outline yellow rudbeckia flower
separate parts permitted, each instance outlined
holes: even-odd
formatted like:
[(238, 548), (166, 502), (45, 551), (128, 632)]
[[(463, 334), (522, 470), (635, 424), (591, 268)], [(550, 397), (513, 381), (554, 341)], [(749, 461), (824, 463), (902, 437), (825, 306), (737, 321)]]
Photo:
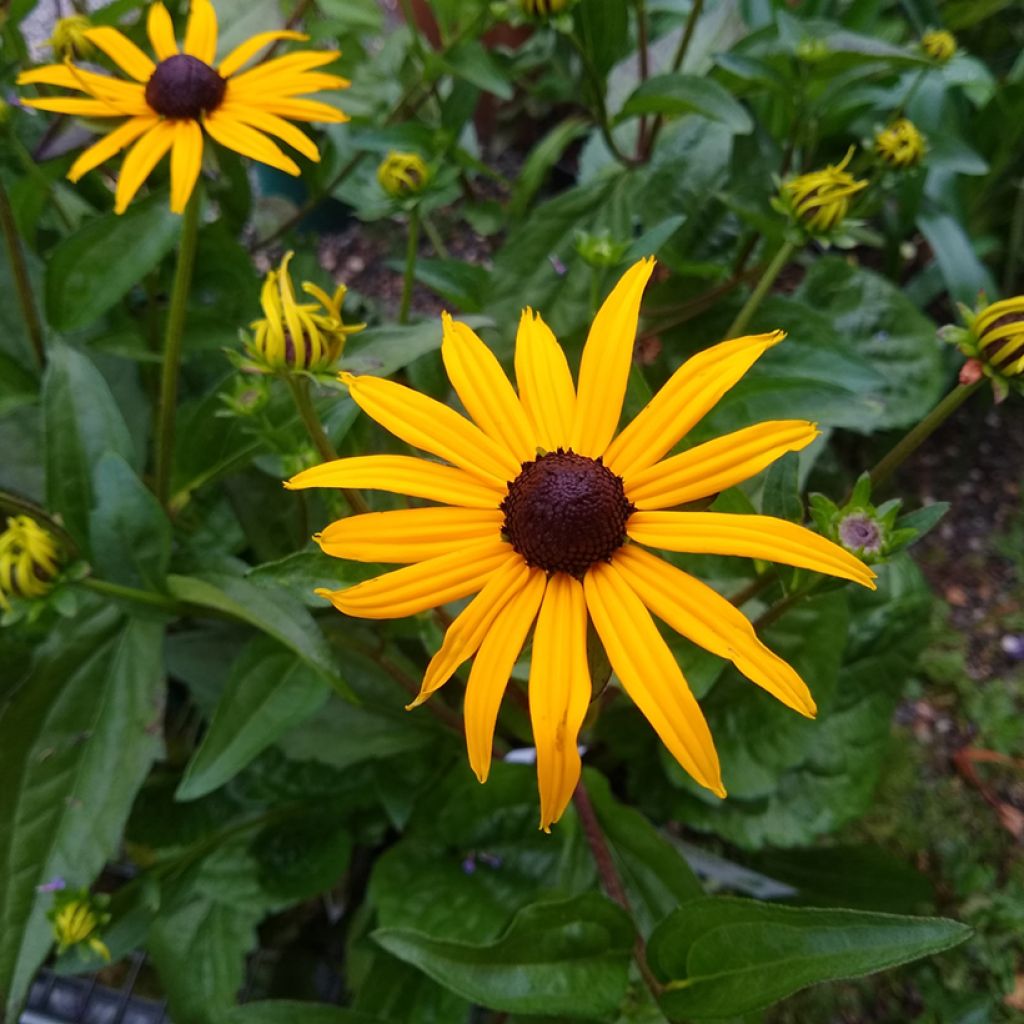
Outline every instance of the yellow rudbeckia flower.
[(769, 559), (872, 585), (873, 571), (834, 543), (794, 523), (766, 516), (671, 510), (741, 483), (787, 452), (805, 448), (819, 433), (813, 424), (798, 420), (762, 422), (665, 458), (670, 450), (783, 334), (779, 332), (725, 341), (686, 361), (633, 421), (618, 431), (643, 290), (655, 261), (642, 260), (625, 273), (596, 315), (583, 352), (577, 386), (552, 331), (529, 309), (521, 316), (515, 354), (516, 392), (486, 344), (467, 326), (444, 316), (442, 355), (451, 382), (469, 417), (386, 378), (341, 374), (354, 401), (384, 428), (444, 463), (397, 455), (345, 458), (308, 469), (287, 482), (287, 487), (375, 488), (439, 502), (439, 506), (357, 515), (331, 524), (316, 538), (327, 554), (359, 561), (413, 564), (343, 590), (319, 592), (347, 615), (376, 619), (410, 615), (476, 594), (451, 625), (423, 680), (417, 705), (446, 682), (463, 662), (475, 656), (465, 695), (465, 726), (470, 764), (481, 782), (488, 778), (498, 706), (529, 631), (534, 628), (528, 699), (537, 755), (541, 827), (547, 829), (564, 811), (582, 771), (576, 740), (592, 695), (587, 655), (588, 617), (593, 623), (620, 682), (677, 760), (701, 785), (724, 797), (718, 757), (705, 719), (651, 614), (716, 655), (730, 659), (751, 680), (803, 715), (814, 716), (816, 704), (797, 672), (762, 644), (745, 616), (713, 589), (653, 554), (649, 548)]
[(851, 146), (841, 163), (795, 177), (783, 183), (782, 192), (790, 207), (793, 217), (813, 234), (827, 233), (839, 227), (848, 214), (852, 197), (868, 186), (868, 181), (855, 179), (847, 169), (856, 149)]
[(953, 57), (957, 49), (957, 42), (955, 36), (947, 30), (932, 30), (922, 35), (920, 42), (922, 48), (928, 56), (940, 63), (946, 63)]
[(917, 127), (908, 118), (899, 118), (875, 134), (875, 151), (881, 160), (894, 167), (904, 169), (913, 167), (919, 164), (927, 152), (927, 143)]
[(9, 608), (9, 597), (36, 598), (46, 594), (59, 570), (59, 555), (57, 545), (52, 535), (29, 516), (19, 515), (9, 519), (5, 528), (0, 534), (0, 608)]
[(157, 63), (114, 27), (102, 26), (87, 30), (84, 37), (120, 67), (132, 82), (88, 71), (69, 62), (32, 69), (19, 75), (18, 85), (36, 84), (62, 87), (84, 93), (86, 98), (49, 96), (22, 100), (26, 105), (47, 111), (92, 118), (122, 118), (126, 120), (79, 156), (67, 174), (72, 182), (131, 145), (122, 165), (115, 194), (115, 211), (122, 214), (163, 155), (171, 153), (171, 210), (181, 213), (192, 193), (201, 168), (205, 134), (227, 148), (296, 176), (301, 168), (270, 137), (278, 138), (312, 161), (320, 160), (316, 144), (291, 122), (344, 122), (347, 116), (327, 103), (301, 98), (305, 94), (348, 87), (347, 79), (315, 70), (337, 59), (338, 51), (298, 51), (266, 61), (244, 72), (242, 68), (266, 46), (278, 40), (305, 40), (309, 37), (287, 29), (260, 33), (240, 44), (215, 66), (218, 32), (216, 13), (209, 0), (192, 0), (183, 49), (179, 52), (170, 15), (162, 2), (150, 6), (146, 28)]

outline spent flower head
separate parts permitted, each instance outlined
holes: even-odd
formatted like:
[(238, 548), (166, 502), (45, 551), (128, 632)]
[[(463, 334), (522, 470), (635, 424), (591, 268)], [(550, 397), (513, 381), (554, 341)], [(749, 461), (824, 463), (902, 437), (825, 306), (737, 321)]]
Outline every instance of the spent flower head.
[(953, 57), (957, 49), (957, 41), (955, 36), (947, 30), (932, 30), (923, 34), (920, 40), (921, 49), (931, 58), (940, 63), (946, 63)]
[(170, 14), (161, 2), (150, 5), (147, 18), (148, 37), (156, 62), (115, 27), (102, 26), (85, 29), (83, 38), (109, 58), (128, 78), (95, 73), (69, 61), (23, 71), (17, 84), (56, 86), (82, 95), (26, 97), (22, 103), (41, 110), (114, 122), (114, 129), (84, 151), (72, 165), (67, 176), (74, 182), (119, 152), (127, 149), (116, 186), (114, 210), (121, 214), (163, 157), (170, 152), (171, 210), (182, 213), (198, 181), (206, 136), (231, 150), (296, 176), (301, 173), (299, 165), (277, 145), (276, 137), (313, 162), (320, 160), (317, 145), (291, 122), (341, 122), (348, 119), (338, 108), (302, 95), (347, 87), (347, 79), (318, 70), (338, 58), (337, 51), (296, 51), (241, 70), (269, 44), (279, 40), (305, 40), (309, 37), (291, 30), (264, 31), (241, 43), (216, 64), (218, 23), (211, 0), (192, 0), (183, 46), (179, 51)]
[(377, 168), (377, 180), (384, 192), (393, 199), (407, 199), (419, 195), (426, 187), (430, 180), (430, 171), (428, 165), (418, 153), (391, 150)]
[(913, 122), (906, 118), (901, 118), (894, 121), (876, 133), (874, 141), (875, 153), (881, 161), (895, 168), (906, 169), (918, 166), (927, 152), (927, 142)]
[(111, 918), (106, 909), (108, 898), (101, 895), (91, 895), (86, 889), (72, 890), (63, 889), (56, 892), (53, 905), (47, 914), (59, 956), (72, 948), (84, 946), (108, 962), (111, 953), (101, 938), (102, 930)]
[(278, 267), (267, 272), (260, 298), (264, 316), (251, 324), (254, 334), (249, 353), (259, 370), (286, 370), (323, 371), (336, 362), (341, 355), (348, 336), (364, 329), (366, 324), (345, 324), (341, 308), (347, 291), (346, 285), (338, 284), (332, 296), (312, 282), (303, 282), (302, 291), (315, 301), (302, 303), (297, 298), (288, 267), (295, 253), (287, 252)]
[(822, 169), (797, 176), (784, 182), (781, 187), (781, 207), (812, 236), (828, 236), (839, 228), (848, 215), (852, 198), (869, 185), (867, 181), (857, 179), (847, 170), (856, 148), (851, 147), (842, 161), (835, 165), (828, 165)]
[(0, 608), (10, 608), (10, 598), (32, 599), (44, 596), (50, 589), (59, 569), (60, 562), (59, 547), (52, 534), (29, 516), (17, 515), (8, 519), (0, 538)]
[(93, 26), (89, 17), (82, 14), (75, 14), (57, 20), (52, 34), (47, 41), (55, 58), (62, 62), (70, 60), (84, 60), (89, 58), (95, 53), (95, 47), (86, 34)]
[(975, 311), (961, 304), (960, 309), (965, 324), (963, 328), (950, 325), (940, 329), (940, 337), (955, 344), (970, 361), (969, 365), (976, 375), (988, 376), (992, 381), (998, 400), (1004, 398), (1011, 388), (1024, 391), (1024, 296), (1015, 296), (1010, 298), (982, 305)]
[(523, 311), (516, 340), (514, 388), (493, 353), (467, 325), (443, 316), (442, 360), (466, 415), (412, 389), (381, 377), (341, 374), (354, 403), (394, 435), (442, 461), (387, 454), (338, 459), (304, 471), (286, 483), (289, 488), (371, 488), (424, 498), (438, 505), (357, 515), (330, 524), (315, 538), (327, 555), (359, 561), (400, 563), (406, 567), (343, 589), (317, 591), (344, 614), (373, 620), (408, 616), (476, 594), (455, 619), (427, 669), (415, 707), (446, 683), (462, 663), (474, 657), (465, 697), (465, 726), (470, 764), (482, 783), (489, 774), (495, 724), (502, 696), (530, 630), (534, 629), (528, 694), (540, 794), (540, 826), (546, 829), (561, 816), (581, 776), (578, 736), (593, 693), (586, 646), (591, 621), (619, 681), (682, 766), (711, 793), (726, 795), (710, 730), (651, 614), (715, 654), (733, 661), (740, 671), (798, 713), (813, 717), (816, 704), (796, 671), (761, 643), (748, 619), (716, 591), (647, 549), (771, 559), (873, 586), (871, 570), (841, 547), (794, 523), (765, 516), (673, 510), (751, 478), (787, 452), (805, 448), (818, 434), (814, 424), (799, 420), (761, 422), (669, 456), (678, 441), (709, 412), (766, 350), (784, 339), (782, 331), (733, 339), (699, 353), (683, 364), (631, 423), (618, 430), (632, 360), (640, 303), (655, 262), (646, 258), (625, 272), (597, 313), (584, 346), (577, 385), (554, 334), (532, 310)]

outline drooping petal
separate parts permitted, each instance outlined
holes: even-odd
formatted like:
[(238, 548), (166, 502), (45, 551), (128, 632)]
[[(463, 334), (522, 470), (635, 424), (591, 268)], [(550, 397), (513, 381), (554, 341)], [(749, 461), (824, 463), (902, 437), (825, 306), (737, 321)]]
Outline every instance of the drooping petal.
[(174, 121), (175, 134), (171, 157), (171, 198), (170, 207), (173, 213), (183, 213), (197, 181), (201, 170), (203, 149), (203, 138), (201, 128), (197, 122), (190, 120)]
[(216, 13), (211, 0), (192, 0), (190, 12), (187, 23), (183, 49), (185, 53), (194, 57), (208, 65), (213, 65), (216, 55), (218, 28)]
[(874, 590), (875, 572), (840, 546), (802, 526), (775, 517), (707, 512), (679, 512), (641, 511), (634, 514), (627, 523), (627, 533), (633, 540), (651, 547), (686, 553), (730, 555), (762, 559), (795, 566), (854, 581)]
[(521, 403), (495, 356), (468, 325), (454, 320), (446, 313), (442, 313), (443, 330), (442, 357), (449, 378), (465, 409), (485, 434), (508, 451), (517, 462), (526, 462), (536, 457), (537, 440)]
[(89, 171), (120, 151), (149, 129), (156, 125), (159, 119), (157, 115), (153, 114), (148, 116), (132, 118), (112, 131), (81, 153), (72, 165), (67, 176), (72, 182), (76, 182)]
[(404, 563), (418, 562), (455, 551), (475, 541), (499, 537), (504, 516), (498, 509), (431, 507), (367, 513), (336, 521), (314, 537), (324, 552), (335, 557), (365, 562)]
[(542, 572), (532, 573), (516, 594), (510, 598), (492, 622), (476, 655), (467, 684), (464, 705), (464, 720), (468, 754), (471, 767), (481, 783), (486, 781), (490, 769), (494, 729), (499, 708), (507, 683), (541, 603), (547, 582)]
[(799, 420), (768, 421), (727, 434), (624, 477), (625, 494), (640, 509), (657, 509), (668, 508), (712, 495), (752, 477), (787, 452), (800, 450), (810, 444), (819, 433), (814, 424)]
[(761, 643), (752, 626), (741, 612), (710, 587), (647, 551), (631, 545), (619, 550), (612, 559), (616, 568), (641, 601), (659, 618), (681, 634), (717, 656), (731, 660), (744, 675), (791, 708), (808, 717), (815, 716), (816, 706), (805, 683), (790, 665)]
[(475, 425), (449, 407), (412, 389), (383, 378), (342, 373), (341, 377), (354, 401), (373, 419), (390, 432), (410, 444), (454, 464), (491, 486), (514, 479), (520, 471), (520, 463), (503, 446), (492, 440)]
[(171, 17), (163, 3), (157, 2), (150, 7), (147, 22), (147, 31), (150, 43), (157, 58), (162, 61), (178, 54), (178, 49)]
[(617, 429), (631, 364), (643, 291), (654, 269), (654, 259), (648, 258), (638, 262), (625, 273), (601, 306), (591, 326), (581, 359), (575, 416), (570, 446), (579, 454), (594, 457), (602, 455)]
[(133, 116), (134, 112), (112, 101), (99, 99), (88, 99), (76, 97), (38, 97), (21, 99), (22, 105), (49, 112), (67, 114), (72, 116), (96, 118)]
[(766, 350), (784, 338), (784, 332), (777, 331), (769, 334), (745, 337), (721, 343), (695, 355), (680, 366), (642, 411), (615, 438), (604, 455), (604, 463), (618, 475), (634, 473), (654, 464), (697, 424), (737, 382)]
[(598, 563), (589, 570), (583, 582), (587, 606), (612, 667), (625, 690), (650, 723), (670, 752), (696, 781), (718, 795), (725, 797), (717, 754), (705, 719), (679, 667), (642, 602), (612, 564)]
[(531, 576), (544, 576), (542, 570), (529, 568), (518, 554), (513, 552), (499, 569), (495, 570), (484, 587), (452, 622), (445, 634), (442, 646), (429, 662), (418, 696), (406, 707), (410, 709), (422, 703), (434, 692), (448, 681), (460, 665), (475, 654), (488, 632), (494, 620), (511, 598), (525, 586)]
[(155, 63), (134, 43), (118, 30), (107, 25), (90, 29), (85, 32), (85, 37), (102, 51), (129, 76), (142, 83), (148, 82), (156, 67)]
[(284, 119), (268, 113), (255, 107), (236, 103), (224, 103), (221, 109), (231, 119), (258, 130), (277, 137), (314, 162), (319, 162), (320, 155), (315, 143), (300, 130)]
[(222, 110), (218, 109), (204, 118), (204, 127), (213, 139), (231, 150), (296, 176), (301, 174), (300, 167), (271, 140), (261, 133), (233, 118), (224, 114)]
[(464, 545), (461, 550), (411, 565), (341, 590), (317, 589), (317, 594), (331, 601), (338, 610), (356, 617), (375, 619), (402, 618), (463, 598), (482, 589), (492, 573), (506, 563), (512, 547), (498, 539)]
[(529, 308), (522, 312), (516, 339), (515, 368), (520, 399), (533, 425), (538, 444), (547, 451), (569, 446), (576, 409), (576, 396), (572, 376), (563, 350), (542, 318)]
[(135, 82), (129, 82), (106, 75), (97, 74), (69, 64), (38, 67), (22, 73), (18, 79), (18, 85), (37, 84), (53, 85), (86, 93), (97, 99), (107, 101), (119, 110), (135, 113), (151, 113), (145, 102), (143, 86)]
[(288, 30), (275, 30), (257, 34), (237, 46), (223, 59), (218, 67), (218, 71), (222, 77), (227, 78), (233, 75), (263, 48), (279, 40), (307, 41), (309, 37), (304, 33)]
[(576, 741), (591, 699), (591, 685), (587, 657), (587, 609), (582, 583), (567, 574), (559, 573), (550, 578), (538, 618), (534, 636), (529, 686), (529, 704), (537, 761), (537, 771), (540, 796), (540, 827), (546, 831), (561, 817), (579, 780), (582, 765)]
[(128, 152), (121, 167), (115, 192), (115, 213), (123, 213), (143, 183), (163, 156), (167, 153), (173, 143), (175, 136), (175, 127), (173, 122), (161, 121), (156, 124), (137, 141)]
[(460, 469), (409, 456), (375, 455), (345, 458), (317, 465), (301, 472), (284, 483), (287, 489), (303, 489), (313, 487), (346, 488), (380, 490), (436, 501), (449, 505), (488, 509), (497, 509), (505, 494), (505, 486), (496, 482), (484, 483)]

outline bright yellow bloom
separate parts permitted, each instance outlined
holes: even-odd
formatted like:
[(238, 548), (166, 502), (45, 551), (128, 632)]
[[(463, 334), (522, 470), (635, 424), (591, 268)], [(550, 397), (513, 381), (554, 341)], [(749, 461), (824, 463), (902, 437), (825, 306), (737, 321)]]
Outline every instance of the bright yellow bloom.
[(927, 144), (921, 133), (909, 119), (903, 118), (894, 121), (875, 135), (875, 150), (881, 160), (897, 168), (910, 168), (920, 163), (927, 150)]
[(852, 196), (867, 187), (868, 181), (858, 181), (846, 169), (852, 158), (854, 150), (852, 146), (842, 161), (836, 165), (828, 165), (823, 169), (798, 176), (784, 183), (782, 187), (784, 195), (789, 201), (794, 217), (811, 233), (825, 233), (839, 226), (848, 214)]
[(55, 58), (64, 61), (72, 58), (81, 60), (91, 57), (95, 48), (87, 37), (87, 32), (92, 26), (91, 20), (85, 15), (76, 14), (68, 17), (57, 19), (53, 33), (48, 41)]
[(681, 765), (703, 786), (724, 797), (718, 758), (707, 724), (652, 616), (723, 658), (790, 707), (811, 717), (815, 703), (796, 671), (761, 644), (748, 620), (719, 593), (646, 550), (650, 548), (771, 559), (872, 585), (873, 572), (840, 547), (802, 527), (773, 517), (667, 510), (716, 494), (760, 472), (782, 454), (804, 448), (819, 434), (813, 424), (797, 420), (762, 422), (665, 458), (667, 454), (783, 333), (727, 340), (685, 362), (631, 423), (617, 433), (632, 356), (641, 296), (655, 264), (648, 258), (628, 269), (596, 315), (582, 356), (578, 387), (551, 329), (528, 308), (520, 320), (515, 354), (516, 392), (488, 347), (465, 325), (444, 316), (442, 357), (456, 394), (471, 418), (386, 378), (341, 374), (353, 400), (385, 429), (444, 463), (397, 455), (345, 458), (308, 469), (287, 482), (286, 487), (375, 488), (439, 502), (440, 506), (364, 514), (332, 523), (316, 538), (325, 553), (342, 558), (413, 564), (350, 588), (319, 592), (345, 614), (377, 620), (405, 616), (477, 594), (454, 621), (426, 671), (417, 705), (446, 682), (463, 662), (475, 655), (465, 695), (465, 726), (470, 764), (482, 782), (489, 772), (496, 715), (510, 674), (535, 621), (528, 701), (537, 754), (541, 828), (559, 819), (580, 777), (577, 737), (592, 694), (587, 655), (587, 619), (593, 622), (618, 679)]
[(59, 568), (58, 548), (51, 534), (30, 517), (19, 515), (8, 520), (6, 527), (0, 535), (0, 607), (7, 608), (11, 597), (36, 598), (47, 593)]
[(947, 30), (934, 30), (926, 33), (922, 36), (920, 42), (922, 48), (929, 57), (941, 63), (949, 61), (955, 53), (957, 48), (957, 42), (955, 36)]
[(50, 915), (58, 955), (75, 946), (84, 943), (95, 953), (109, 961), (111, 957), (108, 947), (100, 938), (98, 933), (102, 923), (101, 918), (106, 918), (110, 915), (99, 914), (88, 897), (84, 892), (79, 894), (70, 894), (57, 903)]
[(417, 153), (409, 152), (391, 151), (379, 165), (377, 171), (378, 182), (383, 190), (392, 198), (403, 198), (418, 194), (427, 184), (430, 176), (429, 169), (423, 159)]
[(297, 302), (288, 267), (294, 253), (289, 251), (284, 257), (279, 268), (271, 271), (266, 276), (261, 295), (264, 318), (251, 323), (255, 333), (253, 345), (257, 353), (268, 366), (276, 368), (299, 368), (309, 370), (324, 370), (340, 357), (348, 335), (364, 329), (365, 324), (345, 325), (342, 315), (342, 305), (348, 288), (340, 283), (332, 296), (313, 283), (303, 282), (302, 290), (317, 301), (301, 304)]
[(214, 69), (218, 32), (216, 15), (210, 0), (193, 0), (185, 35), (183, 53), (179, 51), (169, 13), (161, 2), (150, 6), (146, 27), (157, 64), (117, 29), (105, 26), (88, 29), (84, 36), (119, 66), (133, 82), (98, 74), (68, 63), (41, 67), (20, 74), (17, 83), (57, 86), (83, 93), (88, 97), (46, 97), (23, 100), (24, 104), (48, 111), (91, 118), (124, 118), (128, 119), (81, 154), (67, 174), (73, 182), (131, 144), (121, 168), (115, 195), (115, 211), (122, 214), (160, 159), (171, 152), (171, 210), (182, 213), (199, 177), (205, 134), (225, 147), (296, 176), (301, 168), (269, 136), (278, 138), (312, 161), (320, 160), (315, 143), (290, 122), (344, 122), (347, 116), (327, 103), (300, 98), (304, 94), (347, 87), (348, 81), (336, 75), (313, 70), (335, 61), (338, 51), (296, 51), (238, 72), (267, 45), (278, 40), (306, 40), (308, 36), (289, 30), (261, 32), (234, 48)]

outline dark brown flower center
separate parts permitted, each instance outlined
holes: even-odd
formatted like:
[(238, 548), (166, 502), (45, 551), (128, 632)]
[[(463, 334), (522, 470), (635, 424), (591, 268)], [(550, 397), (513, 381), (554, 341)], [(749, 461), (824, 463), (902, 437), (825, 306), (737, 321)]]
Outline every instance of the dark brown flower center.
[(146, 103), (157, 113), (170, 119), (198, 119), (202, 113), (209, 113), (218, 107), (222, 101), (226, 90), (226, 82), (213, 68), (196, 58), (185, 54), (178, 54), (160, 62), (146, 86), (145, 93)]
[(626, 540), (625, 524), (635, 508), (626, 498), (621, 477), (612, 473), (601, 461), (558, 449), (523, 465), (520, 475), (509, 484), (507, 495), (500, 506), (505, 515), (503, 530), (509, 541), (528, 564), (550, 572), (564, 572), (581, 579), (593, 564), (607, 560)]

